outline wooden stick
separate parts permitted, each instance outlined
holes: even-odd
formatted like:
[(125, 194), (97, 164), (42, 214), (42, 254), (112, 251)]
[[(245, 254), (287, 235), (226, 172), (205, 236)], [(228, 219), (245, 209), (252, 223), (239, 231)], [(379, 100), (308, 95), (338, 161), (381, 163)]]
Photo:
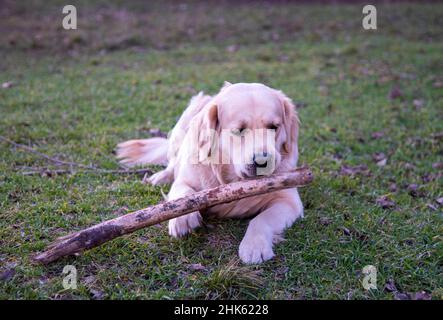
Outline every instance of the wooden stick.
[(72, 174), (78, 174), (76, 173), (85, 174), (119, 174), (123, 175), (140, 174), (146, 175), (145, 174), (151, 175), (153, 170), (147, 169), (136, 169), (132, 170), (128, 169), (118, 169), (114, 170), (110, 169), (85, 169), (81, 170), (63, 169), (53, 169), (41, 168), (43, 169), (22, 172), (23, 176), (42, 175), (51, 176), (55, 175)]
[(37, 262), (44, 264), (52, 262), (62, 257), (93, 248), (115, 238), (135, 231), (142, 228), (149, 226), (199, 210), (203, 210), (221, 203), (225, 203), (282, 189), (304, 186), (313, 180), (313, 175), (309, 168), (300, 168), (293, 171), (259, 178), (240, 181), (197, 192), (191, 195), (165, 202), (143, 209), (103, 222), (78, 232), (59, 238), (44, 251), (33, 258)]
[[(119, 169), (115, 170), (109, 169), (102, 169), (95, 166), (72, 162), (68, 161), (64, 161), (57, 158), (51, 157), (46, 154), (40, 152), (28, 146), (18, 143), (7, 138), (3, 136), (0, 136), (0, 140), (1, 140), (23, 150), (37, 155), (52, 162), (56, 165), (61, 166), (69, 166), (69, 169), (57, 169), (39, 168), (34, 170), (22, 172), (22, 174), (26, 176), (37, 175), (45, 175), (50, 176), (54, 175), (71, 174), (79, 173), (98, 174), (138, 174), (151, 175), (153, 170), (147, 169), (139, 169), (131, 170), (127, 168)], [(73, 167), (77, 167), (85, 170), (74, 170)]]
[(0, 140), (2, 140), (16, 147), (26, 151), (37, 155), (54, 163), (58, 165), (62, 165), (73, 166), (88, 169), (98, 169), (93, 166), (81, 164), (73, 162), (65, 161), (52, 157), (51, 157), (32, 148), (28, 146), (18, 143), (7, 138), (3, 136), (0, 136)]

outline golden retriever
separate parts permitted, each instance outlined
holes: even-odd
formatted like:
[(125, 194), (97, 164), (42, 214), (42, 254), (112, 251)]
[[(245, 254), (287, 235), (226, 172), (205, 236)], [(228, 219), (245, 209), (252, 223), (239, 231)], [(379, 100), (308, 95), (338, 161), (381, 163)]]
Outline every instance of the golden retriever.
[[(286, 95), (279, 91), (257, 83), (242, 83), (232, 84), (226, 82), (219, 93), (211, 97), (201, 92), (192, 98), (189, 104), (167, 139), (163, 138), (156, 138), (141, 140), (131, 140), (118, 145), (117, 156), (123, 163), (129, 166), (148, 164), (168, 164), (165, 169), (151, 176), (147, 181), (155, 185), (172, 183), (168, 197), (169, 201), (201, 190), (263, 174), (288, 171), (295, 168), (298, 160), (298, 143), (299, 121), (294, 105)], [(283, 230), (292, 225), (295, 220), (303, 216), (303, 206), (296, 188), (293, 188), (215, 206), (204, 212), (195, 212), (170, 220), (168, 226), (170, 235), (174, 237), (184, 236), (202, 224), (202, 216), (210, 215), (225, 218), (256, 216), (250, 222), (245, 235), (239, 246), (239, 256), (242, 261), (249, 264), (260, 263), (274, 257), (273, 244), (280, 240)]]

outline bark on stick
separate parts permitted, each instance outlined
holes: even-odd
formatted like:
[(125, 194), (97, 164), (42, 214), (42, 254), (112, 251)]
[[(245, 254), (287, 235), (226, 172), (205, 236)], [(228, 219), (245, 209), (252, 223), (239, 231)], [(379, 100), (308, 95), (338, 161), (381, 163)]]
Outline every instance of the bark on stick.
[(293, 171), (254, 179), (240, 181), (197, 192), (191, 195), (162, 203), (108, 220), (80, 231), (59, 238), (44, 251), (32, 258), (38, 263), (47, 264), (65, 256), (71, 255), (100, 245), (117, 237), (133, 232), (142, 228), (150, 226), (199, 210), (203, 210), (216, 205), (242, 199), (248, 197), (255, 196), (279, 190), (307, 185), (314, 179), (310, 168), (300, 168)]

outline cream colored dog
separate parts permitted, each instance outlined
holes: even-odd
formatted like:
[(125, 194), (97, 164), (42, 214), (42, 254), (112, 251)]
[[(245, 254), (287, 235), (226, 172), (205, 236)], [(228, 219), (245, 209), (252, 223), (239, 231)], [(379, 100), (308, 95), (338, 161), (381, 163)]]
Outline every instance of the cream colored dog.
[[(258, 175), (261, 169), (266, 174), (291, 170), (296, 167), (298, 156), (298, 141), (299, 122), (294, 106), (289, 98), (279, 91), (258, 83), (226, 83), (219, 93), (212, 97), (200, 93), (192, 98), (189, 105), (170, 134), (169, 139), (157, 138), (142, 140), (131, 140), (118, 145), (117, 155), (121, 162), (129, 166), (148, 164), (167, 164), (167, 168), (150, 177), (149, 182), (155, 185), (172, 183), (168, 197), (169, 201), (208, 188)], [(174, 237), (181, 237), (201, 225), (203, 215), (212, 215), (223, 218), (246, 217), (255, 216), (250, 222), (239, 248), (239, 256), (244, 263), (260, 263), (274, 257), (273, 244), (279, 240), (284, 229), (292, 225), (296, 219), (303, 216), (303, 207), (297, 189), (293, 188), (215, 206), (204, 212), (194, 212), (169, 221), (169, 234)], [(256, 132), (264, 133), (265, 139), (255, 139)]]

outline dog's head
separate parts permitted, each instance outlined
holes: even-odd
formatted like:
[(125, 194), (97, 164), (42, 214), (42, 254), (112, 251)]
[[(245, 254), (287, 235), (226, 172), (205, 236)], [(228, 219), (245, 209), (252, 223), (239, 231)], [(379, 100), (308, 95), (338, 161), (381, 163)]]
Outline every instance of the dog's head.
[(266, 175), (278, 171), (288, 170), (296, 166), (298, 155), (298, 148), (297, 144), (299, 123), (295, 108), (290, 99), (280, 91), (268, 87), (262, 84), (253, 84), (242, 83), (234, 84), (226, 83), (221, 90), (204, 108), (197, 123), (198, 139), (201, 154), (202, 150), (208, 162), (222, 182), (229, 182), (259, 175)]

